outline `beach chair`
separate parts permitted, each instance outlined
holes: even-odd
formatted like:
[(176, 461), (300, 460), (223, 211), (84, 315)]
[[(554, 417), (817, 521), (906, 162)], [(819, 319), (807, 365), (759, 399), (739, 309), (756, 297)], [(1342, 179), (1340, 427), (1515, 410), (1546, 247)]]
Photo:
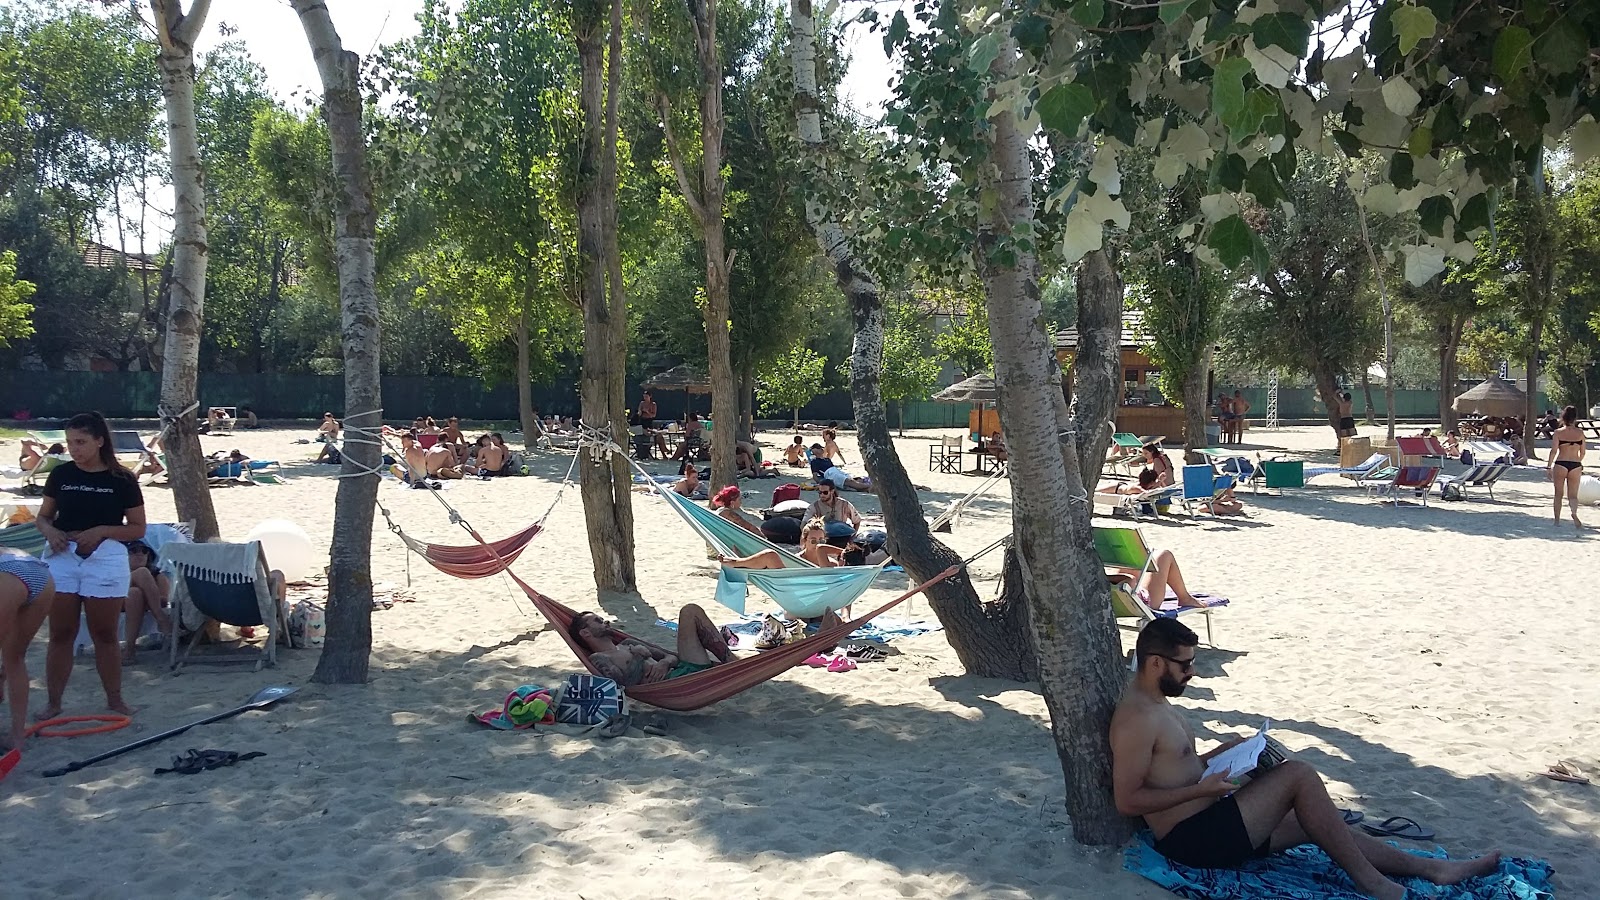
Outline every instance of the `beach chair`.
[(1182, 473), (1181, 501), (1185, 509), (1192, 516), (1198, 515), (1200, 507), (1208, 504), (1223, 492), (1237, 483), (1233, 475), (1220, 475), (1208, 464), (1184, 465)]
[(1381, 472), (1358, 483), (1368, 489), (1369, 495), (1393, 502), (1397, 507), (1406, 492), (1412, 492), (1425, 508), (1427, 501), (1427, 494), (1440, 472), (1439, 466), (1405, 466), (1393, 468), (1393, 474), (1380, 478)]
[(1514, 462), (1515, 452), (1510, 444), (1502, 441), (1465, 441), (1461, 446), (1464, 452), (1462, 461), (1470, 465), (1498, 463), (1510, 464)]
[(1169, 506), (1172, 501), (1181, 497), (1183, 490), (1181, 484), (1155, 488), (1136, 494), (1112, 494), (1095, 491), (1091, 495), (1095, 504), (1113, 507), (1110, 513), (1127, 512), (1130, 516), (1137, 517), (1148, 514), (1159, 518), (1161, 507)]
[(1263, 489), (1282, 491), (1289, 488), (1301, 488), (1305, 486), (1305, 469), (1304, 462), (1300, 460), (1273, 460), (1260, 460), (1253, 474), (1247, 481), (1254, 493), (1258, 493)]
[(1372, 453), (1366, 460), (1354, 466), (1344, 467), (1336, 465), (1324, 465), (1302, 466), (1302, 476), (1307, 479), (1322, 475), (1337, 474), (1358, 481), (1371, 476), (1387, 465), (1389, 458), (1388, 453)]
[[(1170, 609), (1153, 610), (1138, 597), (1133, 588), (1123, 582), (1115, 582), (1110, 585), (1113, 613), (1119, 627), (1137, 631), (1147, 623), (1158, 618), (1176, 618), (1189, 614), (1198, 614), (1204, 616), (1206, 632), (1206, 644), (1215, 648), (1212, 626), (1212, 607), (1178, 607)], [(1131, 624), (1123, 620), (1134, 620)]]
[(114, 452), (119, 458), (130, 456), (134, 458), (135, 465), (144, 458), (148, 451), (143, 440), (136, 431), (112, 431), (111, 435)]
[(1457, 484), (1461, 490), (1462, 498), (1466, 497), (1468, 486), (1482, 487), (1487, 491), (1490, 499), (1494, 499), (1492, 490), (1495, 483), (1514, 467), (1505, 463), (1488, 463), (1473, 466), (1463, 473), (1454, 476), (1440, 475), (1437, 480), (1440, 488), (1440, 495), (1444, 495), (1445, 486), (1449, 484)]
[(1436, 437), (1428, 435), (1411, 437), (1396, 437), (1395, 442), (1403, 458), (1416, 458), (1419, 462), (1413, 463), (1410, 459), (1406, 459), (1406, 464), (1411, 465), (1430, 458), (1437, 458), (1441, 467), (1446, 457), (1445, 449)]
[[(1104, 566), (1133, 572), (1133, 582), (1137, 582), (1152, 564), (1150, 549), (1138, 528), (1095, 526), (1093, 532), (1095, 546)], [(1128, 602), (1122, 608), (1129, 611), (1116, 613), (1118, 618), (1139, 618), (1139, 626), (1158, 617), (1175, 617), (1192, 613), (1204, 614), (1206, 622), (1206, 636), (1208, 645), (1215, 646), (1212, 634), (1212, 607), (1186, 607), (1156, 610), (1139, 600), (1132, 587), (1119, 584)], [(1113, 594), (1113, 607), (1116, 611), (1123, 602)]]
[[(173, 571), (169, 613), (171, 621), (169, 665), (175, 673), (187, 662), (199, 663), (230, 663), (253, 662), (258, 672), (263, 665), (276, 666), (276, 644), (287, 632), (286, 610), (276, 597), (272, 577), (259, 542), (243, 543), (168, 544), (162, 552), (163, 561), (171, 565)], [(208, 619), (238, 627), (267, 627), (266, 642), (259, 652), (190, 656)], [(178, 637), (181, 629), (195, 632), (180, 656)]]
[(950, 436), (941, 436), (938, 442), (930, 444), (929, 470), (945, 474), (960, 474), (963, 458), (963, 439), (959, 434)]
[(1111, 451), (1107, 457), (1105, 465), (1114, 468), (1120, 465), (1131, 467), (1137, 466), (1141, 460), (1141, 451), (1143, 443), (1139, 436), (1129, 433), (1114, 433), (1112, 437), (1112, 444)]
[(63, 455), (44, 455), (36, 466), (22, 477), (21, 485), (25, 493), (36, 493), (42, 489), (49, 473), (55, 468), (68, 461), (70, 457)]

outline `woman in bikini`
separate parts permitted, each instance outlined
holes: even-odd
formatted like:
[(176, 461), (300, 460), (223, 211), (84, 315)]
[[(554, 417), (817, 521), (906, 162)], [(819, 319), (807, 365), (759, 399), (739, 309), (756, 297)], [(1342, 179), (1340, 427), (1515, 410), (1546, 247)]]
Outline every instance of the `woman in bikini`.
[(1578, 517), (1578, 493), (1582, 475), (1583, 461), (1586, 451), (1586, 435), (1576, 426), (1577, 412), (1575, 405), (1565, 406), (1560, 418), (1561, 426), (1552, 433), (1553, 451), (1550, 455), (1549, 473), (1554, 486), (1554, 521), (1558, 526), (1561, 521), (1561, 508), (1564, 495), (1568, 501), (1574, 526), (1581, 528), (1582, 524)]
[(757, 536), (763, 536), (761, 531), (742, 511), (742, 493), (737, 486), (729, 485), (720, 490), (710, 501), (710, 507), (720, 517)]
[[(840, 566), (845, 549), (826, 544), (826, 522), (820, 517), (814, 517), (802, 529), (800, 542), (801, 548), (799, 555), (816, 566), (824, 568)], [(717, 560), (728, 567), (747, 569), (780, 569), (785, 567), (781, 556), (775, 550), (764, 550), (756, 554), (745, 557), (718, 556)]]
[(5, 698), (10, 710), (10, 728), (6, 735), (8, 744), (0, 744), (0, 749), (7, 750), (20, 747), (26, 736), (29, 684), (29, 675), (26, 665), (26, 650), (50, 612), (54, 599), (54, 584), (48, 567), (43, 561), (15, 550), (0, 548), (0, 664), (4, 668)]

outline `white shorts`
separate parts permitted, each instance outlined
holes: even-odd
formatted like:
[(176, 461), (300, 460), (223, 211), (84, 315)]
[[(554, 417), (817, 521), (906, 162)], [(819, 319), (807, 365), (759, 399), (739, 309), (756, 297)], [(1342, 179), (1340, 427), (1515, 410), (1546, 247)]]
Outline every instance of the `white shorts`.
[(828, 469), (824, 472), (822, 477), (832, 483), (836, 489), (842, 489), (845, 483), (849, 478), (848, 474), (840, 468), (836, 466)]
[(127, 597), (130, 585), (130, 572), (126, 547), (119, 541), (103, 540), (86, 560), (76, 553), (76, 542), (69, 542), (65, 552), (53, 553), (47, 548), (43, 558), (50, 570), (58, 593), (77, 595), (84, 598), (119, 599)]

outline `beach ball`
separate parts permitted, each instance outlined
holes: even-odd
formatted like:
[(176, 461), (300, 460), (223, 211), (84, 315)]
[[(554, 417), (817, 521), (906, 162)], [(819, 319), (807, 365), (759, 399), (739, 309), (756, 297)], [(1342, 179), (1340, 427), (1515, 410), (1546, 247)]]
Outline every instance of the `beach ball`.
[(310, 537), (302, 528), (292, 521), (280, 519), (269, 519), (261, 522), (247, 534), (246, 541), (260, 541), (269, 569), (280, 570), (289, 584), (307, 580), (315, 571), (315, 551)]
[(1600, 504), (1600, 479), (1589, 475), (1585, 475), (1581, 478), (1577, 494), (1578, 502), (1585, 505), (1595, 505)]

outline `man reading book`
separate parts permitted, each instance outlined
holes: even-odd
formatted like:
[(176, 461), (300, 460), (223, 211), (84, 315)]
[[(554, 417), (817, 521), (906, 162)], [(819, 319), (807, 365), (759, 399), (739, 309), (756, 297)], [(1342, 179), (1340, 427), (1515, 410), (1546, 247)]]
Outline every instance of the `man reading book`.
[(1143, 627), (1136, 644), (1137, 672), (1114, 714), (1110, 729), (1115, 805), (1123, 815), (1142, 817), (1156, 838), (1155, 849), (1173, 861), (1196, 868), (1235, 868), (1250, 859), (1313, 842), (1339, 864), (1363, 893), (1380, 898), (1403, 899), (1405, 888), (1385, 876), (1419, 877), (1438, 884), (1452, 884), (1493, 871), (1498, 866), (1499, 852), (1468, 860), (1446, 860), (1416, 856), (1351, 831), (1329, 796), (1318, 772), (1306, 763), (1292, 759), (1258, 774), (1242, 787), (1226, 771), (1202, 777), (1207, 761), (1247, 738), (1234, 739), (1203, 755), (1196, 754), (1194, 733), (1169, 698), (1181, 696), (1194, 673), (1198, 636), (1174, 618), (1159, 618)]

